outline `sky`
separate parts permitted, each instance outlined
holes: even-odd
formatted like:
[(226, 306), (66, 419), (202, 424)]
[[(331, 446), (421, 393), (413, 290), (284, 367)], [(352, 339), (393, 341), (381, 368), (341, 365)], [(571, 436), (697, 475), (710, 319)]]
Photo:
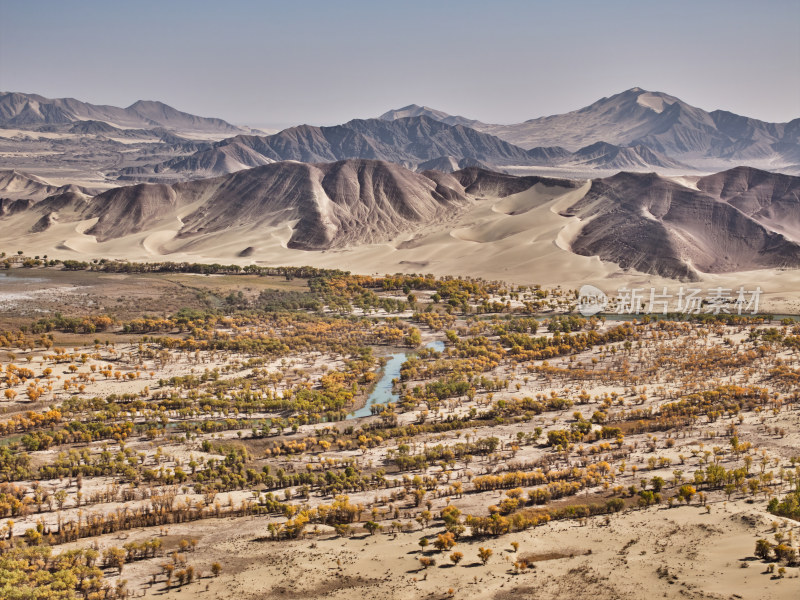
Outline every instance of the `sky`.
[(0, 0), (0, 91), (35, 93), (48, 97), (72, 97), (92, 103), (127, 106), (139, 99), (159, 100), (190, 113), (221, 118), (237, 124), (278, 128), (301, 123), (327, 125), (376, 116), (390, 109), (415, 103), (492, 123), (511, 123), (581, 108), (598, 99), (635, 87), (664, 92), (707, 110), (722, 109), (768, 121), (786, 121), (800, 116), (800, 1), (681, 0), (527, 1), (502, 0), (416, 1), (397, 2), (342, 0), (281, 2), (229, 0), (138, 0), (134, 2)]

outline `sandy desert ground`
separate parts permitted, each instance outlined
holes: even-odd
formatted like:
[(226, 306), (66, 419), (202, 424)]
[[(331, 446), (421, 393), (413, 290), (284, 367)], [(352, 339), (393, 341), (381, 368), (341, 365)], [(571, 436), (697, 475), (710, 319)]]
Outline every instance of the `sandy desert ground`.
[[(765, 567), (746, 554), (755, 533), (769, 534), (771, 516), (740, 502), (714, 504), (710, 513), (697, 507), (655, 508), (613, 517), (607, 526), (602, 518), (590, 519), (587, 524), (556, 523), (490, 540), (461, 542), (454, 548), (464, 553), (463, 562), (455, 567), (444, 556), (437, 567), (420, 568), (418, 539), (423, 535), (435, 536), (441, 528), (417, 529), (413, 533), (360, 535), (345, 541), (328, 530), (299, 541), (277, 543), (258, 540), (269, 536), (265, 526), (255, 517), (169, 528), (169, 536), (199, 538), (201, 550), (190, 556), (191, 562), (222, 563), (224, 572), (218, 577), (209, 576), (186, 588), (166, 593), (158, 584), (146, 590), (145, 598), (308, 598), (392, 598), (412, 600), (418, 598), (543, 599), (640, 598), (643, 589), (658, 598), (731, 599), (793, 599), (800, 590), (800, 577), (780, 580), (764, 573)], [(149, 572), (145, 564), (135, 563), (126, 568), (125, 576), (129, 581), (146, 580)], [(485, 566), (478, 560), (478, 547), (490, 546), (495, 552)], [(513, 568), (513, 561), (528, 557), (531, 565), (521, 573)], [(144, 532), (134, 532), (125, 540), (146, 539)], [(120, 540), (109, 537), (100, 543), (117, 544)], [(520, 545), (516, 552), (510, 544), (513, 540)]]

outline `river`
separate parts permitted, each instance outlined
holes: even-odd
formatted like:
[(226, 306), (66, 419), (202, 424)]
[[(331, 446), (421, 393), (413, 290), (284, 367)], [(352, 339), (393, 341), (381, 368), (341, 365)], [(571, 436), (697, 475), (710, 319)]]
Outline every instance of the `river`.
[[(392, 354), (383, 369), (382, 375), (372, 391), (363, 407), (348, 415), (346, 419), (350, 419), (372, 415), (371, 406), (377, 404), (385, 404), (391, 402), (399, 401), (399, 395), (393, 392), (393, 379), (399, 379), (401, 366), (413, 352), (402, 352)], [(445, 346), (443, 341), (437, 340), (428, 343), (424, 348), (430, 348), (439, 352), (443, 351)]]

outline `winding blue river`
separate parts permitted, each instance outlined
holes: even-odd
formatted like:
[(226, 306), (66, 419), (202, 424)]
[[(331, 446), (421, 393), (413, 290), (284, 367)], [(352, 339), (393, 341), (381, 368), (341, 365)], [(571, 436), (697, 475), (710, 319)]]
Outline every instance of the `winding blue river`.
[[(402, 365), (410, 354), (414, 352), (392, 354), (383, 369), (383, 373), (366, 402), (365, 406), (348, 415), (348, 419), (368, 416), (372, 415), (371, 406), (377, 404), (384, 404), (397, 401), (399, 400), (399, 395), (393, 392), (393, 387), (392, 380), (400, 377), (400, 370)], [(430, 348), (439, 352), (443, 351), (445, 346), (443, 341), (436, 340), (426, 344), (425, 348)]]

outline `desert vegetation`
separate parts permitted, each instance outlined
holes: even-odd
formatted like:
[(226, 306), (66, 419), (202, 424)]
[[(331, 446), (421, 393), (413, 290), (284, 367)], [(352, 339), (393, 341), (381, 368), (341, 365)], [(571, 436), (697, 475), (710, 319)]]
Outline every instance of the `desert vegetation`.
[[(589, 546), (560, 553), (533, 545), (564, 527), (587, 527), (612, 532), (648, 514), (712, 520), (717, 515), (746, 515), (749, 541), (735, 545), (732, 560), (764, 562), (763, 576), (780, 596), (798, 573), (797, 525), (800, 482), (798, 360), (800, 325), (795, 319), (719, 314), (585, 318), (574, 315), (575, 291), (470, 279), (399, 275), (369, 277), (309, 268), (261, 268), (112, 262), (26, 264), (21, 254), (8, 268), (99, 276), (199, 277), (184, 307), (160, 314), (143, 310), (91, 310), (8, 315), (0, 339), (0, 538), (0, 590), (8, 597), (75, 598), (118, 598), (212, 588), (247, 566), (228, 564), (215, 546), (237, 531), (264, 553), (292, 552), (303, 545), (335, 557), (336, 590), (356, 586), (347, 548), (376, 543), (387, 557), (404, 552), (392, 575), (418, 591), (435, 585), (467, 598), (478, 577), (508, 577), (513, 588), (549, 565), (588, 556)], [(656, 585), (674, 585), (674, 574), (651, 567)], [(403, 357), (396, 375), (386, 381), (388, 359)], [(381, 381), (391, 393), (373, 402)]]

